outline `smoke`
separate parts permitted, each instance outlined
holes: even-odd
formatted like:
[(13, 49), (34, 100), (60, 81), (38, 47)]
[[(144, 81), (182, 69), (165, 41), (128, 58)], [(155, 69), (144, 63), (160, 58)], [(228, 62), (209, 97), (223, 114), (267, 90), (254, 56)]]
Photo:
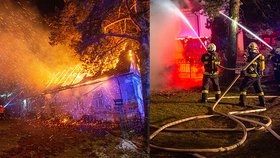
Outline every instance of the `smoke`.
[(154, 89), (169, 88), (169, 84), (172, 79), (172, 73), (174, 68), (176, 48), (176, 40), (177, 36), (180, 32), (181, 28), (181, 22), (179, 18), (170, 7), (172, 2), (168, 0), (152, 0), (151, 2), (150, 35), (151, 33), (151, 50), (150, 54), (151, 58), (151, 88)]
[(19, 3), (14, 3), (10, 0), (1, 1), (0, 8), (0, 82), (0, 92), (11, 90), (16, 88), (19, 89), (24, 89), (28, 91), (38, 91), (44, 89), (48, 80), (50, 80), (56, 72), (71, 66), (76, 65), (79, 61), (75, 55), (73, 50), (63, 46), (58, 46), (52, 47), (49, 43), (49, 31), (43, 22), (37, 10), (23, 5)]

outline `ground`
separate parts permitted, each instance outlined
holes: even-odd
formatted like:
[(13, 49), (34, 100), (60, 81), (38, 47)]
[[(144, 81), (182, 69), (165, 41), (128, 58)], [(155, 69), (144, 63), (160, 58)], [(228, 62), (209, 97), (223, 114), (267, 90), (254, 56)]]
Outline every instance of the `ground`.
[[(191, 90), (175, 90), (153, 91), (151, 93), (150, 123), (152, 125), (161, 126), (167, 123), (184, 118), (199, 115), (208, 114), (212, 113), (211, 108), (214, 103), (214, 101), (207, 103), (199, 103), (198, 101), (201, 96), (199, 88)], [(160, 134), (150, 142), (161, 146), (180, 148), (211, 148), (230, 145), (238, 141), (242, 136), (242, 134), (237, 132), (233, 133), (213, 132), (209, 133), (199, 132), (189, 132), (179, 133), (165, 132)], [(280, 142), (268, 132), (263, 130), (261, 131), (253, 131), (249, 132), (246, 142), (241, 146), (229, 152), (215, 153), (201, 153), (201, 155), (208, 157), (233, 157), (238, 158), (259, 157), (272, 158), (279, 157), (280, 153)], [(177, 126), (181, 128), (195, 128), (218, 127), (225, 127), (232, 128), (236, 126), (236, 124), (226, 118), (218, 117), (217, 118), (203, 119), (188, 122)], [(272, 129), (280, 135), (280, 97), (278, 98), (273, 98), (267, 99), (267, 111), (259, 114), (269, 116), (272, 120)], [(246, 109), (237, 105), (239, 99), (223, 99), (216, 109), (221, 112), (225, 112)], [(194, 157), (186, 153), (165, 152), (160, 150), (151, 149), (151, 157)], [(265, 86), (266, 95), (275, 95), (275, 88), (268, 85)], [(247, 102), (250, 105), (254, 105), (258, 104), (258, 99), (248, 99)], [(238, 95), (237, 87), (234, 87), (228, 95)], [(156, 129), (151, 127), (151, 135)], [(248, 93), (254, 94), (251, 88)], [(248, 127), (253, 125), (247, 124)]]
[(99, 157), (107, 158), (116, 157), (144, 157), (145, 155), (141, 147), (141, 142), (143, 142), (143, 138), (137, 135), (131, 136), (131, 141), (139, 147), (135, 150), (127, 150), (118, 148), (118, 146), (122, 140), (119, 136), (120, 131), (112, 131), (105, 134), (103, 133), (98, 135), (98, 132), (94, 132), (88, 128), (83, 128), (83, 127), (71, 124), (60, 123), (48, 120), (32, 119), (33, 120), (17, 119), (8, 119), (4, 120), (0, 120), (0, 158), (7, 158), (11, 157), (16, 158), (38, 158), (43, 157), (76, 158)]

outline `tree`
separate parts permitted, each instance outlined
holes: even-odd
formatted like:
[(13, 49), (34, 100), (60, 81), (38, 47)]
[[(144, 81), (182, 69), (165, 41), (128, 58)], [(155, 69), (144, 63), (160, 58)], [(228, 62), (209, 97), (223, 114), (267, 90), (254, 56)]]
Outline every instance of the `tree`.
[[(229, 26), (229, 41), (228, 50), (226, 53), (227, 64), (225, 65), (228, 67), (236, 67), (237, 53), (237, 41), (238, 27), (237, 23), (231, 22)], [(236, 22), (238, 22), (239, 18), (240, 0), (230, 0), (230, 11), (229, 16)], [(235, 75), (235, 71), (224, 71), (224, 81), (228, 81), (226, 82), (229, 83), (234, 79)]]
[[(85, 0), (78, 1), (74, 0), (65, 0), (65, 6), (60, 14), (49, 21), (52, 28), (52, 30), (50, 38), (53, 45), (60, 44), (66, 45), (76, 50), (87, 69), (92, 76), (99, 76), (116, 68), (118, 61), (123, 59), (119, 59), (120, 53), (125, 47), (129, 45), (135, 53), (136, 51), (140, 57), (140, 64), (145, 110), (145, 135), (147, 142), (149, 134), (148, 132), (149, 126), (149, 95), (150, 84), (149, 71), (150, 67), (149, 56), (149, 0)], [(148, 142), (144, 145), (148, 147)]]
[(245, 25), (254, 31), (258, 31), (262, 29), (271, 28), (278, 31), (279, 22), (280, 12), (280, 5), (279, 1), (275, 0), (254, 0), (250, 1), (242, 0), (241, 11), (241, 17)]
[[(280, 34), (279, 23), (280, 25), (280, 4), (278, 0), (250, 0), (252, 1), (244, 0), (214, 0), (216, 1), (208, 0), (200, 0), (205, 12), (209, 17), (209, 23), (208, 27), (211, 27), (212, 33), (212, 42), (218, 43), (218, 48), (224, 47), (220, 41), (227, 41), (222, 43), (228, 43), (228, 47), (225, 55), (227, 62), (225, 62), (227, 67), (236, 67), (236, 55), (237, 51), (236, 42), (237, 27), (233, 22), (226, 21), (229, 25), (229, 32), (227, 35), (227, 31), (223, 31), (224, 37), (230, 37), (227, 39), (221, 40), (221, 31), (217, 32), (214, 30), (225, 30), (223, 22), (219, 16), (218, 11), (222, 9), (228, 11), (229, 11), (229, 16), (240, 23), (242, 23), (250, 30), (256, 33), (260, 34), (269, 30), (270, 33), (274, 33), (273, 36), (279, 36)], [(234, 71), (225, 71), (223, 80), (227, 81), (231, 81), (230, 79), (234, 77)], [(252, 42), (252, 37), (248, 35), (248, 39), (249, 37)], [(247, 46), (246, 39), (245, 39), (245, 43)], [(239, 13), (240, 15), (240, 21), (239, 18)], [(218, 26), (218, 28), (214, 27)]]
[[(238, 22), (239, 18), (240, 0), (229, 0), (231, 1), (223, 0), (217, 0), (213, 1), (209, 0), (205, 0), (204, 3), (204, 8), (205, 12), (209, 17), (210, 25), (212, 32), (212, 42), (217, 43), (218, 43), (218, 49), (219, 47), (223, 51), (226, 62), (224, 62), (226, 67), (236, 67), (237, 51), (237, 43), (238, 25), (232, 22), (228, 22), (229, 31), (227, 34), (226, 28), (224, 28), (225, 24), (225, 20), (224, 22), (219, 15), (219, 11), (223, 9), (227, 11), (229, 11), (229, 15), (234, 21)], [(235, 71), (227, 71), (225, 70), (223, 74), (223, 78), (222, 79), (227, 83), (231, 82), (235, 75)], [(228, 48), (226, 50), (222, 49), (224, 48)], [(218, 30), (224, 30), (222, 31), (216, 31)], [(218, 26), (218, 28), (215, 27)], [(223, 34), (220, 33), (223, 32)]]

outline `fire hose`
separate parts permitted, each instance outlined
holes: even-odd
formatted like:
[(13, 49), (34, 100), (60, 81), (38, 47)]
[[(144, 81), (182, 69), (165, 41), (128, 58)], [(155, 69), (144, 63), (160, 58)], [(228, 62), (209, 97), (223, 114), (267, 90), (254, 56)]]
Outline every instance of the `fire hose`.
[[(272, 121), (269, 117), (251, 113), (264, 111), (268, 110), (264, 107), (254, 106), (250, 106), (255, 109), (250, 110), (238, 111), (234, 111), (226, 113), (219, 112), (215, 110), (216, 107), (223, 98), (237, 98), (240, 96), (231, 96), (225, 97), (225, 96), (239, 78), (242, 75), (238, 74), (235, 78), (231, 84), (227, 88), (220, 98), (216, 101), (212, 108), (214, 114), (210, 115), (200, 115), (186, 118), (175, 121), (167, 124), (161, 127), (150, 135), (150, 140), (154, 139), (162, 130), (169, 131), (183, 132), (200, 131), (225, 131), (229, 132), (234, 131), (241, 131), (243, 134), (242, 138), (237, 142), (231, 145), (223, 147), (213, 148), (196, 148), (198, 149), (180, 148), (166, 147), (155, 145), (150, 142), (150, 147), (157, 149), (168, 151), (179, 152), (199, 153), (212, 152), (223, 152), (227, 151), (232, 150), (243, 144), (246, 140), (249, 131), (266, 129), (268, 131), (275, 137), (280, 141), (280, 136), (270, 128)], [(228, 118), (237, 123), (242, 128), (217, 128), (219, 129), (212, 128), (190, 129), (168, 128), (188, 121), (199, 119), (203, 119), (212, 117), (216, 117), (218, 116), (223, 116)], [(266, 120), (266, 123), (263, 123), (246, 118), (241, 116), (257, 117)], [(262, 127), (255, 127), (247, 128), (242, 121), (248, 122)], [(257, 55), (252, 61), (245, 66), (242, 70), (246, 70), (251, 64), (261, 56), (261, 54)], [(274, 98), (279, 96), (264, 96), (267, 98)], [(193, 156), (200, 157), (204, 157), (198, 154), (193, 154)], [(248, 96), (248, 98), (254, 98), (258, 96)], [(213, 97), (208, 99), (214, 99)]]
[(234, 71), (237, 70), (241, 70), (243, 68), (229, 68), (221, 65), (217, 65), (220, 67), (226, 70)]

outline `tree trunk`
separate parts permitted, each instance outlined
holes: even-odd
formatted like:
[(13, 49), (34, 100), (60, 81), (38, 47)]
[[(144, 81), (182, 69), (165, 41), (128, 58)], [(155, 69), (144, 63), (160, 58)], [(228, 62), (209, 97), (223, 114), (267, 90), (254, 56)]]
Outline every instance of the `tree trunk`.
[[(236, 23), (232, 22), (231, 21), (229, 28), (229, 41), (228, 50), (226, 53), (226, 61), (227, 59), (226, 66), (229, 67), (236, 67), (237, 51), (237, 40), (238, 26)], [(238, 22), (239, 17), (240, 1), (241, 0), (230, 0), (230, 12), (229, 16), (235, 21)], [(224, 71), (224, 77), (222, 77), (226, 80), (224, 80), (227, 84), (231, 82), (234, 79), (235, 75), (235, 71)]]
[(150, 102), (150, 65), (149, 46), (149, 40), (147, 36), (147, 35), (146, 36), (147, 38), (142, 40), (141, 45), (141, 58), (140, 65), (141, 71), (142, 89), (144, 105), (144, 110), (145, 114), (144, 125), (144, 146), (146, 147), (146, 151), (148, 155), (150, 151), (149, 146), (149, 134), (150, 136), (149, 129), (149, 124)]
[(215, 44), (217, 48), (217, 52), (225, 53), (227, 49), (228, 43), (228, 36), (227, 38), (228, 32), (228, 24), (225, 20), (224, 17), (215, 17), (211, 25), (211, 42)]
[[(149, 15), (149, 11), (147, 14), (143, 14), (138, 23), (141, 29), (140, 39), (141, 49), (140, 47), (141, 55), (140, 66), (142, 85), (142, 89), (144, 105), (145, 118), (144, 121), (144, 144), (143, 144), (146, 149), (145, 149), (148, 156), (149, 158), (150, 150), (149, 146), (150, 140), (149, 142), (150, 131), (149, 133), (150, 127), (150, 122), (149, 118), (150, 114), (150, 46), (149, 27), (150, 29), (149, 22), (149, 17), (145, 17)], [(147, 10), (150, 10), (145, 5), (145, 1), (138, 1), (136, 0), (137, 9), (138, 12), (143, 13), (147, 12)]]

